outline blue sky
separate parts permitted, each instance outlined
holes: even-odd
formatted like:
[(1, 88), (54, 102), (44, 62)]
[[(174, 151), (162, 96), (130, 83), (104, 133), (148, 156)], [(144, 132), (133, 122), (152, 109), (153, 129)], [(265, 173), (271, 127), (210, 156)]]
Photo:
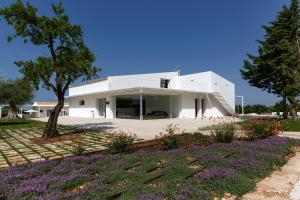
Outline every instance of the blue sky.
[[(183, 74), (185, 74), (211, 70), (223, 76), (236, 84), (236, 95), (244, 95), (246, 104), (262, 103), (270, 105), (279, 100), (277, 97), (249, 86), (247, 82), (241, 78), (239, 70), (242, 66), (247, 53), (256, 53), (257, 47), (256, 40), (262, 39), (264, 32), (261, 26), (273, 20), (284, 4), (289, 4), (288, 0), (206, 0), (87, 0), (64, 0), (65, 9), (73, 23), (81, 25), (84, 31), (85, 41), (97, 57), (96, 65), (102, 68), (101, 76), (170, 71), (174, 71), (179, 64)], [(38, 47), (27, 44), (23, 44), (21, 40), (15, 40), (8, 44), (6, 39), (11, 30), (2, 19), (0, 23), (0, 73), (6, 77), (13, 78), (21, 76), (13, 62), (17, 60), (28, 59), (33, 59), (40, 55), (48, 55), (47, 47)], [(38, 8), (41, 14), (52, 14), (50, 8), (51, 2), (59, 2), (47, 0), (29, 0), (29, 2)], [(54, 94), (43, 89), (37, 92), (35, 100), (44, 101), (51, 101), (55, 100)], [(8, 5), (14, 1), (6, 0), (0, 2), (0, 7)]]

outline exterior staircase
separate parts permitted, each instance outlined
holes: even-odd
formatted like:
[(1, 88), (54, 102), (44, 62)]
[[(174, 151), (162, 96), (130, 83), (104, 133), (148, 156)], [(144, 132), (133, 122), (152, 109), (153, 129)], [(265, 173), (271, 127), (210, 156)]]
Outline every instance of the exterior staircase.
[(214, 98), (216, 98), (223, 106), (227, 112), (234, 116), (235, 114), (235, 108), (232, 108), (228, 103), (219, 92), (214, 92), (213, 94)]

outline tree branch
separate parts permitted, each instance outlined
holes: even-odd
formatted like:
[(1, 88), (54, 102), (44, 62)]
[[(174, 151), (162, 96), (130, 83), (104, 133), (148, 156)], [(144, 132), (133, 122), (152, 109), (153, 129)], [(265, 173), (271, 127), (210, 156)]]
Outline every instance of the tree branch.
[(69, 79), (65, 85), (63, 89), (63, 93), (64, 95), (67, 89), (68, 89), (70, 84), (71, 84), (71, 79)]

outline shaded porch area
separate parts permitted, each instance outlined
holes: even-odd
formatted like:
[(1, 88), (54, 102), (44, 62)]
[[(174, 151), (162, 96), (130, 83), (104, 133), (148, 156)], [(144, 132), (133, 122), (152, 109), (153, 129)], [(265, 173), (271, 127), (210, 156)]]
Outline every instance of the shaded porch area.
[(116, 118), (131, 119), (158, 119), (171, 118), (175, 118), (179, 116), (179, 95), (172, 95), (150, 94), (145, 94), (139, 93), (141, 94), (134, 94), (120, 95), (116, 96)]

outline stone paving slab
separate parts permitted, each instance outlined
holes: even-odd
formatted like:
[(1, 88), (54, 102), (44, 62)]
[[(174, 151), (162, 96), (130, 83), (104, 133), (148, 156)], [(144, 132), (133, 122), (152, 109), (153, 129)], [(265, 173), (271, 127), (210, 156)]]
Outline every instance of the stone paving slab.
[[(0, 129), (0, 170), (11, 166), (28, 163), (35, 162), (42, 160), (50, 160), (62, 158), (74, 155), (72, 154), (74, 147), (79, 144), (86, 149), (84, 151), (88, 153), (105, 149), (105, 145), (109, 137), (107, 133), (103, 132), (87, 132), (80, 134), (82, 140), (77, 142), (67, 141), (62, 141), (50, 144), (38, 144), (34, 143), (29, 139), (36, 137), (40, 137), (42, 129), (34, 127), (30, 128), (10, 129)], [(67, 134), (75, 132), (74, 128), (60, 127), (59, 131), (63, 134)]]

